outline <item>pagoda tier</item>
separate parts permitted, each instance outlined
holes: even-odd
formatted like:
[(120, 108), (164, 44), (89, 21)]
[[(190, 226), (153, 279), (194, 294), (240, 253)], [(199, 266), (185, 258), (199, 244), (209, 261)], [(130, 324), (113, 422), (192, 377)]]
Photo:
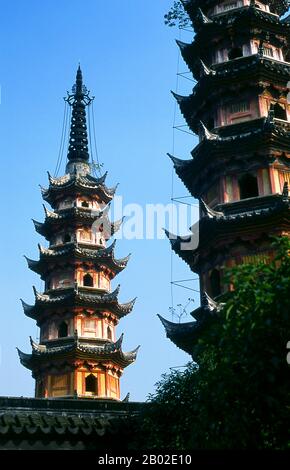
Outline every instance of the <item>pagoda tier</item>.
[(34, 287), (35, 305), (29, 305), (22, 300), (24, 312), (26, 316), (35, 320), (40, 330), (40, 344), (31, 341), (32, 354), (19, 353), (21, 363), (31, 370), (36, 382), (36, 397), (75, 397), (120, 399), (120, 388), (119, 381), (124, 368), (135, 361), (138, 348), (128, 354), (122, 351), (122, 338), (116, 341), (116, 328), (121, 318), (129, 314), (132, 310), (136, 299), (121, 305), (118, 300), (119, 286), (111, 292), (111, 282), (114, 277), (126, 268), (130, 256), (118, 260), (115, 256), (115, 240), (109, 247), (105, 244), (120, 227), (123, 219), (112, 224), (109, 218), (109, 204), (113, 198), (117, 187), (109, 189), (105, 184), (106, 174), (99, 178), (92, 176), (89, 161), (88, 140), (86, 122), (86, 107), (91, 103), (92, 99), (82, 81), (82, 74), (79, 67), (77, 74), (76, 83), (66, 100), (72, 108), (72, 116), (66, 175), (56, 178), (49, 175), (49, 188), (41, 188), (43, 199), (49, 203), (54, 210), (50, 210), (45, 207), (45, 223), (33, 221), (37, 232), (45, 237), (49, 243), (49, 248), (39, 246), (39, 260), (26, 259), (30, 269), (41, 276), (44, 283), (44, 292), (39, 294)]
[(111, 223), (108, 218), (108, 207), (103, 211), (92, 210), (90, 209), (78, 207), (73, 207), (56, 212), (51, 211), (44, 207), (46, 217), (44, 223), (33, 220), (36, 231), (43, 236), (49, 241), (52, 239), (54, 234), (66, 229), (67, 233), (72, 230), (76, 231), (79, 228), (92, 228), (93, 224), (98, 222), (101, 218), (100, 228), (105, 227), (106, 238), (109, 238), (115, 234), (121, 227), (123, 220), (124, 219)]
[[(200, 134), (200, 122), (203, 121), (210, 129), (247, 119), (255, 119), (267, 116), (271, 105), (280, 104), (275, 117), (286, 120), (286, 111), (288, 90), (287, 86), (290, 74), (290, 65), (265, 58), (259, 54), (248, 57), (236, 59), (229, 64), (225, 63), (207, 70), (207, 74), (198, 83), (193, 90), (192, 94), (188, 96), (183, 96), (173, 93), (178, 103), (189, 128), (196, 134)], [(234, 110), (233, 100), (236, 100), (237, 92), (241, 101), (245, 103), (243, 109)], [(233, 78), (238, 75), (238, 82)], [(272, 80), (276, 85), (270, 85)]]
[[(260, 96), (258, 103), (261, 103), (259, 113), (267, 114), (268, 109), (262, 107), (263, 100), (263, 95), (268, 94), (272, 94), (274, 99), (282, 100), (286, 101), (287, 95), (287, 84), (289, 80), (290, 72), (290, 63), (279, 62), (272, 59), (266, 58), (260, 54), (255, 54), (250, 56), (237, 59), (233, 61), (215, 65), (210, 68), (205, 68), (206, 72), (194, 88), (192, 94), (188, 96), (183, 96), (173, 93), (180, 107), (182, 113), (185, 118), (188, 125), (192, 131), (198, 134), (200, 126), (200, 121), (207, 121), (209, 115), (215, 113), (218, 101), (223, 100), (224, 105), (231, 99), (235, 97), (238, 91), (243, 96), (247, 97), (255, 92)], [(212, 127), (218, 127), (218, 122), (214, 122)], [(260, 117), (257, 109), (255, 117)], [(239, 77), (238, 83), (236, 80), (237, 73)], [(274, 85), (270, 83), (274, 81)]]
[[(176, 172), (192, 196), (198, 198), (203, 197), (206, 201), (208, 197), (207, 192), (216, 184), (217, 194), (216, 203), (229, 202), (239, 194), (238, 181), (235, 177), (226, 175), (235, 175), (244, 171), (258, 171), (258, 185), (262, 196), (268, 192), (281, 192), (285, 179), (285, 170), (290, 169), (290, 123), (275, 119), (271, 114), (267, 117), (217, 128), (212, 133), (203, 127), (204, 137), (191, 153), (193, 159), (187, 160), (182, 160), (170, 155)], [(266, 179), (269, 185), (264, 184)], [(228, 187), (231, 186), (232, 192)]]
[(65, 265), (67, 267), (73, 266), (95, 268), (103, 272), (108, 273), (110, 279), (114, 278), (117, 274), (124, 270), (129, 260), (130, 255), (122, 259), (117, 260), (115, 257), (115, 250), (116, 240), (108, 247), (99, 249), (86, 247), (86, 248), (77, 243), (71, 242), (59, 247), (47, 249), (39, 245), (40, 257), (39, 261), (32, 260), (26, 257), (27, 262), (30, 269), (40, 275), (43, 280), (52, 272)]
[(212, 299), (205, 293), (202, 297), (201, 306), (189, 314), (195, 319), (193, 322), (179, 323), (174, 323), (165, 319), (162, 316), (158, 315), (166, 331), (167, 337), (181, 349), (191, 355), (194, 359), (198, 359), (195, 349), (201, 333), (211, 320), (217, 315), (223, 304), (219, 304)]
[(39, 345), (31, 339), (32, 354), (26, 354), (18, 350), (19, 357), (22, 365), (31, 370), (36, 382), (36, 395), (63, 397), (64, 395), (68, 398), (72, 396), (77, 397), (92, 398), (92, 397), (116, 399), (119, 394), (119, 379), (125, 367), (135, 362), (139, 348), (127, 353), (122, 352), (123, 335), (115, 342), (100, 344), (78, 337), (75, 333), (74, 337), (64, 339), (56, 344), (52, 342)]
[[(287, 11), (289, 7), (289, 0), (261, 0), (257, 1), (253, 0), (238, 0), (230, 2), (219, 2), (216, 0), (181, 0), (185, 10), (188, 14), (195, 27), (196, 17), (201, 9), (207, 14), (211, 16), (215, 14), (218, 14), (231, 9), (236, 9), (242, 6), (248, 6), (251, 4), (257, 4), (260, 8), (264, 10), (269, 11), (280, 16), (284, 15)], [(229, 3), (232, 5), (227, 9), (222, 7)]]
[(136, 299), (134, 299), (129, 302), (122, 304), (118, 303), (118, 296), (120, 289), (119, 285), (113, 292), (103, 293), (96, 289), (75, 286), (75, 288), (71, 288), (55, 290), (45, 294), (38, 293), (34, 287), (35, 301), (35, 305), (29, 305), (22, 300), (22, 303), (25, 315), (38, 321), (38, 325), (40, 320), (60, 309), (69, 308), (77, 308), (79, 312), (81, 309), (94, 309), (94, 313), (110, 311), (118, 319), (125, 316), (131, 312), (134, 306)]
[(78, 198), (83, 198), (82, 202), (89, 201), (94, 197), (101, 202), (107, 204), (112, 201), (117, 187), (109, 188), (104, 184), (108, 173), (105, 173), (102, 177), (97, 178), (89, 174), (82, 175), (76, 173), (70, 174), (70, 173), (58, 178), (53, 178), (48, 172), (49, 182), (49, 187), (45, 188), (41, 187), (42, 196), (44, 200), (48, 202), (53, 208), (57, 208), (65, 196), (68, 198), (70, 197), (74, 200), (78, 200)]
[(32, 354), (26, 354), (18, 350), (19, 356), (22, 364), (27, 368), (37, 373), (41, 371), (43, 367), (53, 369), (57, 366), (57, 362), (63, 368), (63, 361), (68, 363), (81, 360), (97, 363), (107, 361), (118, 368), (125, 368), (136, 360), (137, 354), (139, 347), (132, 351), (125, 354), (122, 350), (123, 335), (115, 342), (103, 344), (94, 344), (84, 339), (80, 338), (75, 336), (64, 341), (64, 344), (50, 344), (48, 343), (40, 345), (35, 343), (31, 338)]
[[(191, 228), (192, 234), (188, 236), (182, 237), (166, 232), (170, 240), (173, 250), (189, 265), (191, 270), (199, 274), (209, 271), (218, 265), (223, 265), (227, 258), (232, 261), (231, 265), (238, 264), (241, 257), (271, 251), (271, 237), (290, 234), (290, 199), (288, 195), (288, 188), (285, 184), (284, 195), (272, 195), (218, 205), (215, 210), (210, 208), (201, 200), (201, 210), (204, 215), (197, 224)], [(190, 243), (194, 236), (198, 237), (199, 243), (196, 249), (187, 249), (186, 245)], [(263, 244), (261, 240), (268, 241)], [(238, 245), (236, 251), (234, 245)], [(244, 245), (243, 249), (239, 244)]]
[[(280, 51), (277, 55), (273, 51), (273, 59), (282, 60), (282, 54), (284, 53), (286, 59), (288, 55), (287, 43), (290, 37), (290, 28), (289, 23), (282, 20), (277, 16), (253, 6), (249, 6), (227, 11), (211, 19), (207, 18), (201, 13), (196, 17), (196, 24), (197, 32), (193, 42), (189, 44), (177, 41), (181, 51), (182, 56), (197, 81), (204, 74), (205, 70), (201, 62), (202, 61), (208, 66), (213, 64), (218, 65), (217, 61), (221, 61), (227, 58), (219, 55), (212, 54), (216, 49), (232, 51), (230, 46), (234, 44), (242, 48), (241, 52), (244, 57), (249, 56), (260, 50), (261, 54), (266, 55), (268, 52), (267, 45), (270, 44)], [(266, 50), (260, 49), (261, 41), (265, 44)]]

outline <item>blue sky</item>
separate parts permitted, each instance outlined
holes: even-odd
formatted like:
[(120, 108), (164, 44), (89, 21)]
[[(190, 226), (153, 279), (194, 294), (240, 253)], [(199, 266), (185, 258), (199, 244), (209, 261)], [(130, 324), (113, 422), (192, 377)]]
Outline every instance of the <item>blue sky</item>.
[[(33, 304), (32, 284), (41, 289), (40, 279), (27, 268), (23, 255), (38, 259), (37, 243), (46, 244), (34, 231), (31, 219), (43, 220), (42, 201), (38, 184), (47, 185), (47, 169), (53, 174), (59, 149), (63, 111), (63, 97), (74, 81), (77, 65), (81, 63), (86, 84), (95, 96), (95, 118), (100, 161), (109, 172), (108, 181), (111, 186), (119, 182), (118, 194), (123, 196), (125, 203), (137, 203), (143, 206), (147, 203), (169, 204), (171, 195), (172, 165), (165, 153), (175, 151), (176, 155), (187, 158), (196, 141), (192, 137), (176, 131), (174, 150), (172, 126), (174, 115), (174, 101), (170, 94), (171, 89), (176, 90), (178, 51), (174, 39), (180, 37), (179, 31), (164, 26), (163, 15), (170, 8), (171, 0), (85, 0), (81, 1), (71, 0), (40, 2), (35, 0), (19, 1), (12, 0), (2, 5), (1, 44), (1, 88), (2, 92), (0, 112), (1, 126), (1, 256), (0, 287), (1, 291), (0, 368), (0, 394), (12, 396), (34, 396), (34, 382), (29, 371), (20, 366), (15, 346), (26, 352), (30, 350), (28, 335), (38, 336), (35, 323), (24, 316), (19, 298)], [(126, 370), (122, 379), (122, 396), (131, 391), (131, 400), (144, 400), (153, 390), (162, 373), (168, 372), (170, 367), (182, 366), (189, 361), (189, 356), (179, 350), (167, 339), (156, 314), (170, 317), (171, 295), (170, 282), (171, 251), (167, 240), (119, 240), (116, 253), (121, 257), (132, 251), (132, 257), (126, 270), (118, 276), (114, 284), (121, 283), (120, 301), (125, 301), (138, 296), (134, 312), (121, 322), (117, 332), (125, 332), (124, 350), (130, 350), (141, 343), (140, 355), (137, 362)], [(174, 255), (173, 260), (173, 279), (187, 279), (193, 277), (187, 266)], [(188, 297), (194, 297), (198, 307), (198, 296), (192, 292), (175, 287), (174, 292), (174, 305), (187, 303)], [(186, 196), (187, 192), (174, 174), (174, 196)], [(177, 89), (180, 93), (189, 92), (193, 84), (181, 78)], [(189, 42), (192, 35), (183, 31), (180, 38)], [(182, 118), (177, 112), (176, 124), (183, 124)], [(187, 71), (185, 65), (180, 62), (179, 72)]]

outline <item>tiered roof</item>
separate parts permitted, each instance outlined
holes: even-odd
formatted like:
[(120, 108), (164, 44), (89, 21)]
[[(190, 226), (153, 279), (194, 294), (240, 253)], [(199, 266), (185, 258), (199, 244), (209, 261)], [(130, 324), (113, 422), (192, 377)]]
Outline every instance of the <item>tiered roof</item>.
[(116, 240), (108, 247), (99, 249), (83, 247), (79, 243), (71, 242), (61, 246), (47, 249), (39, 245), (40, 257), (39, 261), (32, 260), (26, 257), (29, 268), (43, 277), (49, 272), (54, 269), (57, 264), (69, 263), (74, 263), (77, 261), (90, 262), (99, 267), (103, 266), (111, 271), (113, 277), (124, 269), (125, 269), (130, 258), (130, 255), (124, 258), (119, 260), (115, 258), (115, 252)]
[[(50, 243), (50, 248), (45, 248), (39, 245), (39, 260), (32, 260), (26, 257), (29, 268), (38, 274), (46, 281), (50, 274), (70, 266), (76, 271), (82, 265), (93, 267), (99, 272), (107, 273), (111, 279), (125, 268), (130, 256), (120, 259), (115, 258), (115, 241), (108, 247), (102, 247), (97, 242), (93, 244), (76, 242), (76, 229), (81, 228), (95, 230), (102, 233), (102, 239), (108, 240), (120, 227), (124, 219), (112, 223), (108, 217), (109, 205), (113, 198), (117, 188), (108, 188), (105, 183), (106, 174), (99, 178), (92, 176), (90, 172), (86, 118), (86, 107), (91, 103), (92, 99), (82, 80), (82, 74), (79, 66), (75, 85), (66, 100), (72, 108), (72, 115), (66, 174), (58, 179), (49, 175), (49, 188), (41, 188), (43, 199), (51, 205), (54, 211), (45, 208), (45, 223), (33, 221), (37, 232), (44, 236)], [(123, 317), (131, 312), (136, 299), (121, 305), (118, 300), (119, 286), (112, 292), (107, 289), (79, 285), (73, 282), (70, 286), (47, 290), (43, 293), (38, 293), (34, 287), (35, 305), (29, 305), (22, 300), (25, 315), (35, 320), (38, 326), (42, 326), (44, 321), (62, 317), (64, 313), (72, 318), (77, 315), (95, 315), (99, 318), (110, 318), (114, 325)], [(74, 367), (74, 361), (81, 359), (104, 363), (114, 363), (120, 370), (136, 360), (138, 348), (128, 354), (122, 351), (122, 336), (115, 344), (107, 338), (81, 338), (75, 337), (58, 338), (48, 341), (43, 340), (40, 345), (31, 340), (32, 354), (25, 354), (19, 350), (19, 356), (22, 364), (33, 371), (34, 378), (48, 367), (53, 367), (54, 363), (58, 368)], [(88, 197), (90, 201), (94, 200), (100, 209), (96, 210), (86, 207), (77, 207), (76, 199), (80, 197)], [(64, 233), (74, 231), (73, 240), (57, 244), (56, 235)], [(73, 198), (68, 208), (61, 208), (63, 200), (67, 202)]]
[(41, 187), (42, 196), (44, 200), (54, 207), (59, 198), (64, 196), (75, 196), (80, 193), (84, 196), (97, 196), (101, 202), (107, 204), (113, 200), (117, 187), (109, 188), (104, 184), (107, 176), (106, 172), (101, 178), (97, 178), (89, 174), (83, 175), (76, 173), (70, 173), (58, 178), (52, 177), (48, 172), (49, 182), (49, 187), (45, 188)]
[[(173, 94), (179, 105), (182, 113), (189, 127), (193, 132), (197, 133), (200, 125), (200, 121), (205, 114), (212, 110), (212, 105), (213, 101), (218, 100), (224, 95), (234, 97), (238, 90), (254, 88), (262, 90), (268, 86), (271, 80), (275, 80), (275, 87), (280, 86), (287, 95), (287, 85), (290, 74), (290, 64), (277, 61), (273, 59), (267, 58), (259, 54), (255, 54), (219, 64), (206, 69), (206, 72), (198, 83), (194, 88), (192, 94), (188, 96), (183, 96), (173, 92)], [(238, 84), (236, 81), (239, 76)]]
[[(214, 180), (224, 173), (226, 167), (228, 171), (239, 171), (244, 168), (253, 170), (260, 166), (267, 166), (274, 163), (277, 158), (282, 164), (290, 167), (290, 155), (289, 151), (290, 137), (290, 123), (284, 122), (274, 118), (271, 112), (267, 118), (261, 118), (227, 126), (218, 128), (211, 132), (203, 126), (204, 137), (191, 153), (192, 157), (190, 160), (182, 160), (170, 155), (170, 157), (173, 162), (176, 173), (183, 182), (188, 190), (194, 197), (198, 197), (204, 192), (205, 188), (211, 185)], [(253, 149), (259, 149), (259, 152), (253, 152)]]
[(27, 368), (34, 371), (40, 367), (43, 362), (46, 363), (52, 360), (54, 365), (59, 359), (63, 362), (72, 359), (79, 359), (99, 361), (109, 361), (124, 368), (126, 367), (136, 360), (137, 354), (139, 347), (132, 351), (125, 354), (122, 350), (123, 334), (116, 342), (109, 342), (101, 345), (97, 344), (87, 343), (85, 339), (79, 338), (76, 336), (72, 338), (64, 344), (61, 344), (57, 346), (39, 345), (30, 338), (32, 349), (32, 354), (26, 354), (18, 349), (18, 353), (22, 364)]
[(93, 308), (99, 311), (110, 311), (118, 317), (121, 318), (125, 316), (131, 312), (135, 304), (136, 298), (126, 303), (122, 304), (118, 303), (118, 296), (120, 289), (119, 285), (113, 292), (107, 293), (100, 293), (98, 289), (88, 288), (75, 286), (74, 288), (59, 289), (51, 291), (47, 294), (38, 293), (34, 287), (35, 301), (35, 305), (29, 305), (22, 300), (22, 303), (25, 315), (36, 320), (39, 320), (40, 315), (47, 312), (52, 312), (64, 307), (70, 308), (74, 307)]
[[(236, 98), (259, 96), (266, 91), (276, 99), (286, 100), (290, 71), (289, 63), (265, 56), (264, 42), (281, 49), (287, 57), (290, 38), (289, 19), (279, 19), (289, 8), (289, 1), (270, 0), (262, 2), (270, 5), (271, 13), (263, 11), (253, 2), (248, 6), (227, 9), (217, 14), (210, 10), (218, 4), (217, 0), (180, 0), (191, 20), (196, 33), (192, 45), (177, 41), (184, 59), (197, 82), (190, 96), (183, 96), (173, 93), (189, 128), (200, 136), (200, 142), (192, 152), (192, 159), (184, 161), (170, 155), (177, 173), (193, 197), (200, 200), (201, 220), (191, 228), (191, 235), (182, 237), (166, 232), (173, 249), (189, 266), (192, 271), (202, 276), (202, 289), (208, 283), (210, 271), (214, 268), (222, 269), (231, 261), (239, 262), (243, 256), (260, 255), (268, 256), (271, 250), (272, 236), (290, 232), (290, 201), (287, 182), (282, 193), (250, 198), (234, 202), (221, 204), (211, 208), (200, 198), (225, 176), (237, 175), (275, 166), (284, 170), (290, 167), (290, 123), (274, 117), (274, 111), (270, 108), (268, 116), (208, 129), (202, 121), (213, 117), (213, 111)], [(178, 325), (160, 317), (169, 338), (180, 348), (192, 355), (195, 361), (198, 357), (198, 339), (208, 320), (217, 316), (217, 305), (212, 304), (210, 310), (205, 303), (206, 296), (201, 297), (201, 307), (191, 314), (197, 321)], [(258, 53), (214, 64), (213, 52), (222, 49), (238, 48), (253, 38), (259, 40)]]
[(45, 222), (43, 223), (33, 220), (34, 225), (37, 232), (49, 240), (52, 235), (56, 233), (59, 228), (71, 226), (75, 227), (80, 226), (92, 226), (94, 222), (101, 219), (105, 228), (108, 227), (108, 233), (106, 238), (109, 238), (115, 234), (120, 228), (123, 222), (124, 218), (118, 221), (111, 223), (108, 217), (108, 207), (101, 211), (95, 211), (87, 208), (75, 207), (61, 210), (57, 212), (50, 211), (44, 206), (45, 216)]
[[(202, 254), (202, 249), (213, 253), (214, 257), (223, 256), (229, 256), (228, 246), (232, 239), (248, 240), (250, 233), (254, 233), (257, 237), (262, 234), (280, 232), (289, 230), (290, 218), (290, 198), (288, 194), (288, 187), (286, 183), (283, 195), (276, 194), (246, 199), (240, 201), (218, 205), (215, 210), (211, 209), (201, 200), (201, 207), (204, 215), (196, 225), (191, 228), (192, 234), (188, 236), (182, 237), (166, 232), (171, 244), (172, 248), (190, 267), (192, 271), (200, 274), (203, 266), (207, 261)], [(186, 244), (192, 243), (192, 239), (199, 240), (198, 246), (194, 249), (186, 250)], [(224, 253), (222, 253), (221, 241), (224, 248)]]

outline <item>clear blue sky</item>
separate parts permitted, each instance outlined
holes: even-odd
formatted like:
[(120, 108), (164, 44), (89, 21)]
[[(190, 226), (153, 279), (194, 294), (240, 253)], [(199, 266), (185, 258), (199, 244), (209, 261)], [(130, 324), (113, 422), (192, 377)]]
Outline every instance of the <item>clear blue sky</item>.
[[(163, 16), (171, 4), (171, 0), (51, 0), (46, 2), (11, 0), (1, 6), (1, 81), (2, 95), (0, 111), (1, 127), (1, 268), (0, 395), (19, 396), (33, 396), (34, 384), (29, 371), (20, 366), (15, 346), (26, 352), (30, 351), (29, 336), (38, 337), (36, 323), (24, 316), (19, 298), (33, 304), (32, 284), (41, 289), (39, 278), (27, 268), (23, 253), (36, 260), (38, 256), (37, 243), (46, 243), (34, 231), (31, 219), (43, 220), (42, 201), (38, 184), (47, 185), (46, 171), (54, 172), (59, 147), (63, 112), (63, 97), (74, 81), (77, 65), (80, 60), (86, 84), (95, 96), (95, 117), (100, 158), (109, 172), (108, 182), (112, 185), (119, 182), (118, 194), (122, 195), (127, 203), (170, 203), (172, 166), (165, 152), (172, 152), (172, 125), (174, 113), (174, 102), (169, 89), (176, 89), (176, 79), (178, 51), (174, 39), (179, 37), (179, 32), (164, 26)], [(144, 400), (154, 389), (154, 383), (171, 367), (180, 366), (189, 361), (189, 356), (179, 350), (167, 339), (156, 313), (170, 317), (168, 310), (171, 305), (170, 288), (170, 248), (167, 240), (118, 241), (117, 254), (121, 257), (132, 251), (132, 258), (126, 270), (118, 276), (114, 284), (121, 283), (120, 301), (125, 301), (138, 296), (134, 312), (121, 322), (117, 332), (125, 332), (124, 350), (130, 350), (141, 343), (140, 355), (136, 364), (126, 369), (122, 381), (122, 397), (130, 390), (132, 400)], [(175, 140), (176, 154), (187, 159), (194, 142), (192, 138), (179, 132)], [(193, 277), (186, 265), (174, 255), (174, 280)], [(174, 288), (174, 304), (184, 303), (194, 294), (183, 289)], [(185, 196), (187, 191), (174, 175), (174, 196)], [(179, 86), (179, 92), (189, 92), (192, 84), (185, 80)], [(185, 41), (190, 41), (191, 35), (183, 32)], [(183, 122), (177, 113), (177, 124)], [(180, 71), (187, 70), (181, 62)]]

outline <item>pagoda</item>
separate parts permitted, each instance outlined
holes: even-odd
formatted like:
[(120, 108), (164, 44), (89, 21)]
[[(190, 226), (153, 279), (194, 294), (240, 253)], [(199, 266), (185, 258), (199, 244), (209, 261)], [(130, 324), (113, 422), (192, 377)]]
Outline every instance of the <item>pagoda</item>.
[(198, 274), (200, 280), (201, 306), (191, 314), (196, 321), (177, 324), (160, 317), (169, 338), (180, 348), (195, 357), (194, 346), (204, 325), (219, 311), (222, 296), (229, 288), (225, 280), (225, 269), (244, 263), (266, 262), (274, 256), (272, 245), (274, 236), (290, 236), (290, 208), (288, 186), (290, 179), (290, 109), (288, 99), (290, 75), (290, 17), (283, 17), (289, 6), (288, 0), (181, 0), (196, 33), (191, 44), (177, 41), (183, 57), (196, 82), (190, 97), (173, 93), (188, 126), (199, 138), (199, 144), (192, 150), (190, 160), (182, 160), (170, 155), (177, 174), (193, 197), (200, 201), (199, 241), (196, 246), (188, 250), (185, 245), (191, 242), (194, 233), (187, 237), (180, 237), (167, 233), (173, 249), (188, 265), (193, 272)]
[(28, 267), (40, 276), (44, 283), (44, 292), (40, 293), (34, 288), (35, 303), (31, 306), (22, 301), (25, 316), (34, 319), (40, 329), (40, 339), (39, 344), (30, 338), (32, 350), (31, 354), (26, 354), (18, 350), (21, 364), (32, 371), (32, 375), (36, 382), (35, 398), (83, 398), (120, 400), (120, 378), (125, 368), (136, 360), (138, 348), (128, 353), (122, 351), (123, 336), (116, 338), (116, 327), (121, 319), (132, 311), (135, 300), (121, 305), (118, 300), (119, 287), (111, 291), (111, 282), (127, 265), (129, 258), (117, 259), (115, 255), (115, 241), (107, 247), (107, 241), (121, 225), (122, 221), (111, 223), (108, 217), (108, 207), (114, 196), (116, 188), (110, 188), (105, 185), (106, 175), (98, 178), (92, 174), (88, 145), (86, 118), (86, 110), (92, 100), (87, 89), (83, 84), (82, 73), (79, 66), (74, 87), (66, 99), (72, 111), (69, 143), (65, 176), (58, 177), (49, 176), (49, 188), (41, 188), (43, 200), (51, 206), (52, 210), (45, 208), (45, 223), (34, 221), (36, 231), (48, 241), (48, 248), (39, 245), (39, 260), (35, 261), (27, 258)]

